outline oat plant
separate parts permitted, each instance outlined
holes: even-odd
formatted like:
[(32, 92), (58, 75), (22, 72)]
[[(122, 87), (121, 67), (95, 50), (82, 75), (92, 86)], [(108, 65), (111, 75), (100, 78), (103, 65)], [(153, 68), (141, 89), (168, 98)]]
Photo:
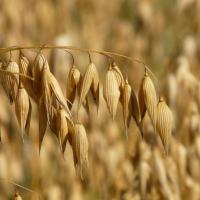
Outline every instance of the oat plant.
[[(45, 46), (27, 47), (16, 47), (0, 48), (1, 62), (0, 75), (1, 73), (1, 83), (5, 92), (9, 99), (11, 104), (15, 104), (15, 111), (23, 140), (24, 134), (28, 134), (31, 120), (31, 101), (34, 101), (37, 105), (39, 116), (39, 129), (38, 133), (39, 143), (39, 150), (41, 149), (43, 140), (48, 126), (58, 139), (61, 150), (64, 153), (67, 141), (72, 146), (75, 167), (79, 175), (83, 178), (88, 166), (88, 153), (89, 143), (87, 137), (87, 131), (79, 119), (79, 111), (82, 106), (87, 109), (89, 105), (88, 96), (91, 93), (98, 112), (99, 106), (100, 84), (103, 84), (103, 94), (107, 107), (113, 121), (116, 115), (117, 109), (120, 103), (122, 105), (124, 126), (127, 134), (127, 131), (132, 117), (140, 131), (142, 136), (144, 135), (143, 122), (146, 113), (148, 113), (155, 131), (160, 137), (166, 152), (168, 152), (169, 140), (171, 135), (173, 118), (170, 110), (162, 98), (158, 99), (158, 95), (151, 77), (154, 76), (149, 67), (142, 62), (120, 54), (111, 52), (77, 48), (68, 46)], [(94, 62), (90, 60), (87, 69), (83, 75), (73, 63), (66, 80), (66, 97), (61, 89), (60, 85), (55, 76), (50, 70), (49, 64), (42, 51), (58, 49), (69, 52), (73, 56), (71, 52), (79, 51), (90, 55), (92, 53), (99, 54), (105, 57), (109, 62), (104, 80), (100, 80), (99, 74)], [(144, 68), (144, 76), (140, 86), (138, 94), (132, 89), (128, 79), (121, 71), (119, 66), (115, 63), (115, 57), (120, 57), (124, 59), (142, 64)], [(36, 50), (34, 62), (30, 63), (23, 50)], [(14, 62), (11, 55), (9, 61), (3, 56), (6, 54), (12, 54), (13, 50), (19, 52), (19, 62)], [(71, 109), (73, 104), (78, 97), (78, 102), (76, 118), (72, 116)]]

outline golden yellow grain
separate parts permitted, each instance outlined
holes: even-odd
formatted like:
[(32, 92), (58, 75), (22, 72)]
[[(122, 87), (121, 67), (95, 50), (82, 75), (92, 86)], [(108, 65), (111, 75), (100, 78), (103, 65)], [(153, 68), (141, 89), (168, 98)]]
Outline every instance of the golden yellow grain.
[(95, 63), (90, 63), (88, 66), (82, 81), (81, 85), (80, 96), (78, 105), (78, 109), (79, 109), (85, 99), (86, 96), (91, 88), (92, 86), (94, 93), (96, 93), (98, 89), (99, 79), (98, 73), (95, 65), (93, 64)]
[(34, 63), (34, 64), (32, 68), (32, 72), (34, 80), (33, 85), (34, 91), (38, 94), (39, 98), (42, 94), (42, 89), (41, 85), (42, 79), (42, 73), (44, 69), (48, 69), (49, 71), (49, 65), (47, 61), (47, 60), (43, 54), (39, 53), (36, 57)]
[[(21, 76), (20, 79), (24, 87), (28, 93), (31, 98), (37, 103), (39, 100), (39, 96), (36, 94), (39, 94), (35, 92), (33, 86), (33, 81), (30, 81), (32, 80), (26, 78), (26, 77)], [(27, 58), (21, 53), (20, 52), (19, 63), (19, 69), (20, 73), (25, 75), (28, 76), (33, 77), (32, 74), (32, 70), (29, 62)]]
[(77, 158), (76, 168), (78, 173), (80, 174), (81, 178), (84, 178), (86, 171), (88, 167), (88, 140), (87, 136), (86, 131), (83, 125), (79, 123), (76, 123), (74, 129), (74, 133), (72, 139), (72, 144), (75, 156), (76, 160)]
[(114, 72), (111, 67), (109, 69), (106, 74), (106, 76), (103, 87), (103, 92), (104, 98), (107, 104), (108, 109), (112, 117), (112, 119), (114, 119), (116, 114), (118, 104), (120, 96), (120, 91), (119, 86)]
[(123, 87), (125, 83), (124, 78), (119, 68), (116, 64), (115, 61), (112, 66), (113, 71), (116, 77), (116, 79), (120, 88), (124, 88)]
[(67, 138), (68, 131), (68, 127), (66, 115), (66, 111), (64, 109), (60, 108), (57, 112), (56, 121), (56, 125), (57, 133), (60, 145), (60, 147), (62, 151), (63, 152), (64, 152), (63, 148), (63, 144), (65, 140), (65, 138)]
[(171, 111), (167, 105), (162, 97), (160, 97), (159, 102), (157, 106), (157, 122), (156, 127), (161, 139), (163, 145), (166, 152), (167, 154), (168, 152), (169, 140), (171, 136), (172, 132), (173, 120), (173, 116)]
[(15, 102), (15, 110), (17, 118), (20, 128), (22, 136), (22, 140), (24, 138), (25, 128), (27, 133), (30, 126), (31, 110), (31, 103), (28, 95), (25, 89), (24, 89), (22, 85), (21, 85), (18, 90), (18, 93)]
[(54, 76), (48, 69), (49, 68), (45, 68), (43, 71), (42, 81), (43, 87), (43, 91), (45, 103), (45, 105), (47, 112), (47, 120), (48, 118), (49, 109), (52, 105), (52, 101), (54, 96), (55, 98), (59, 103), (66, 111), (67, 117), (69, 121), (73, 124), (72, 117), (69, 109), (67, 103), (67, 101), (64, 96), (61, 89), (59, 84), (55, 77)]
[(75, 98), (76, 92), (78, 89), (79, 85), (81, 81), (81, 75), (78, 69), (74, 66), (73, 65), (69, 72), (67, 80), (66, 95), (67, 99), (71, 102), (68, 103), (69, 108), (71, 108)]
[(146, 107), (149, 115), (151, 119), (152, 123), (154, 127), (155, 129), (156, 127), (157, 104), (158, 103), (156, 91), (153, 83), (151, 79), (147, 73), (147, 71), (144, 76), (143, 83), (143, 94)]
[[(2, 76), (2, 85), (6, 93), (9, 98), (11, 103), (15, 100), (17, 94), (19, 81), (19, 76), (16, 74), (11, 75), (13, 74), (6, 75), (6, 74)], [(3, 65), (2, 68), (5, 70), (7, 70), (14, 73), (19, 73), (19, 67), (17, 63), (12, 61), (10, 61), (7, 65)]]
[(122, 94), (122, 102), (123, 114), (123, 118), (126, 131), (127, 133), (127, 128), (129, 127), (131, 116), (130, 111), (131, 113), (131, 94), (132, 90), (130, 85), (129, 84), (127, 78), (125, 81), (124, 89), (123, 87)]

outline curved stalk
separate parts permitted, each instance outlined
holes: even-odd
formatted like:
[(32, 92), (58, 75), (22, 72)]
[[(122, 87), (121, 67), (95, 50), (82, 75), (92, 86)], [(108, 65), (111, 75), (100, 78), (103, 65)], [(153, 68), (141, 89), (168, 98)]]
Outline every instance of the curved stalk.
[(38, 46), (13, 46), (5, 48), (0, 48), (0, 54), (6, 53), (10, 51), (20, 50), (36, 49), (42, 50), (43, 49), (62, 49), (66, 50), (79, 51), (87, 53), (95, 53), (103, 55), (112, 59), (114, 58), (111, 56), (114, 56), (126, 59), (133, 63), (138, 63), (143, 65), (153, 76), (156, 81), (158, 81), (154, 74), (150, 69), (144, 62), (137, 59), (134, 59), (128, 56), (114, 52), (108, 51), (93, 50), (91, 49), (81, 48), (70, 46), (65, 46), (45, 45), (42, 45)]

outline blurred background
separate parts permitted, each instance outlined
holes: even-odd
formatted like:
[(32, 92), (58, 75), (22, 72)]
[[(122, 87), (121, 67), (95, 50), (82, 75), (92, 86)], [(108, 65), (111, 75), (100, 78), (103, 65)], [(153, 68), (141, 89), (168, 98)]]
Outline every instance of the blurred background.
[[(96, 0), (0, 0), (0, 47), (4, 47), (16, 45), (40, 45), (44, 44), (67, 45), (98, 50), (106, 50), (120, 53), (145, 62), (155, 74), (158, 80), (153, 78), (158, 93), (163, 95), (174, 114), (174, 125), (173, 136), (170, 143), (170, 151), (168, 156), (165, 155), (160, 139), (153, 128), (147, 115), (144, 119), (145, 135), (143, 141), (133, 120), (128, 132), (129, 136), (127, 141), (124, 130), (121, 105), (119, 105), (116, 121), (112, 121), (106, 108), (105, 101), (101, 101), (100, 111), (97, 118), (94, 105), (91, 105), (91, 116), (87, 116), (83, 109), (81, 119), (87, 130), (89, 141), (90, 174), (87, 180), (81, 181), (76, 175), (74, 168), (72, 151), (69, 144), (63, 157), (60, 151), (58, 142), (53, 134), (49, 130), (45, 137), (40, 157), (38, 153), (38, 114), (34, 103), (29, 137), (22, 143), (13, 105), (12, 106), (1, 87), (0, 108), (1, 137), (0, 150), (0, 200), (14, 199), (14, 193), (18, 190), (22, 198), (36, 200), (41, 195), (40, 199), (59, 200), (80, 200), (85, 199), (90, 200), (109, 199), (138, 200), (143, 199), (152, 200), (162, 199), (179, 200), (183, 199), (200, 200), (200, 194), (200, 65), (200, 1), (196, 0)], [(71, 64), (70, 56), (60, 51), (53, 52), (45, 51), (52, 69), (62, 87), (64, 94), (68, 71)], [(133, 64), (124, 59), (116, 58), (116, 62), (124, 74), (128, 76), (132, 86), (137, 94), (144, 72), (143, 65), (137, 63)], [(72, 51), (76, 65), (83, 73), (88, 63), (88, 54)], [(92, 54), (92, 60), (97, 65), (102, 83), (107, 67), (106, 61), (103, 56)], [(22, 185), (36, 192), (27, 191), (12, 184), (11, 181)]]

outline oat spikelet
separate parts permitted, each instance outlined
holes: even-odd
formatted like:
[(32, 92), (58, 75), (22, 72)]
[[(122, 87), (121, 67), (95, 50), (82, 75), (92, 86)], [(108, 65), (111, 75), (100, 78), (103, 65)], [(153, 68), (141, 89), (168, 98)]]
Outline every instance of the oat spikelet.
[(120, 88), (123, 88), (125, 83), (124, 78), (119, 68), (116, 64), (115, 61), (112, 66), (112, 68), (116, 77), (118, 84)]
[(92, 95), (97, 108), (97, 112), (98, 112), (99, 106), (99, 99), (100, 95), (99, 84), (99, 76), (97, 70), (95, 70), (93, 75), (93, 79), (92, 83), (91, 88)]
[(114, 119), (116, 114), (118, 104), (120, 95), (120, 91), (118, 83), (116, 79), (116, 77), (114, 71), (110, 67), (106, 74), (106, 76), (103, 87), (103, 92), (104, 98), (107, 104), (108, 109), (112, 117), (112, 119)]
[(66, 112), (64, 109), (60, 108), (57, 112), (56, 121), (57, 135), (58, 135), (61, 151), (64, 152), (63, 145), (64, 141), (65, 143), (65, 138), (67, 138), (68, 130), (68, 125), (67, 121)]
[(80, 98), (79, 99), (78, 108), (80, 108), (80, 107), (85, 99), (85, 98), (87, 95), (92, 86), (94, 92), (96, 92), (98, 89), (98, 81), (99, 83), (98, 73), (95, 65), (93, 64), (95, 63), (90, 63), (88, 66), (88, 67), (83, 78), (83, 80), (81, 84)]
[(77, 160), (76, 167), (77, 171), (80, 175), (82, 179), (83, 179), (86, 172), (88, 168), (88, 140), (87, 136), (86, 131), (83, 125), (79, 123), (76, 123), (74, 129), (75, 130), (72, 139), (72, 143), (75, 156)]
[(71, 109), (73, 103), (75, 98), (76, 92), (78, 89), (80, 83), (81, 77), (81, 75), (78, 69), (74, 66), (70, 69), (67, 80), (67, 84), (66, 95), (67, 99), (72, 103), (68, 103), (69, 108)]
[(48, 69), (49, 71), (49, 66), (47, 61), (43, 54), (40, 53), (36, 56), (32, 70), (33, 77), (34, 79), (33, 86), (35, 93), (37, 93), (40, 98), (42, 94), (42, 89), (41, 85), (42, 79), (42, 73), (44, 69)]
[[(66, 148), (67, 140), (69, 143), (72, 147), (73, 149), (72, 140), (74, 132), (74, 125), (73, 125), (68, 121), (70, 120), (67, 120), (68, 132), (65, 137), (62, 144), (62, 148), (63, 154)], [(74, 163), (77, 163), (77, 159), (75, 158), (75, 154), (73, 154), (74, 158)]]
[(132, 90), (130, 85), (129, 84), (127, 79), (126, 79), (124, 87), (122, 91), (122, 100), (123, 114), (123, 118), (126, 131), (126, 135), (127, 133), (127, 128), (129, 127), (131, 116), (130, 112), (131, 108), (131, 90)]
[(42, 73), (40, 72), (42, 72), (44, 68), (49, 69), (49, 65), (47, 61), (47, 60), (43, 54), (39, 53), (36, 57), (35, 59), (33, 69), (32, 67), (33, 72), (33, 76), (36, 81), (36, 82), (40, 82), (42, 77)]
[(146, 107), (149, 115), (151, 119), (152, 123), (154, 127), (155, 129), (156, 127), (156, 123), (157, 107), (157, 101), (158, 103), (156, 91), (153, 83), (151, 79), (148, 75), (146, 71), (145, 74), (143, 81), (143, 94)]
[(162, 97), (160, 97), (159, 102), (157, 106), (157, 130), (159, 134), (165, 150), (166, 152), (167, 154), (168, 152), (169, 140), (172, 132), (173, 120), (173, 116), (171, 111), (167, 105)]
[[(15, 100), (17, 94), (19, 81), (19, 76), (16, 74), (8, 74), (10, 75), (5, 74), (4, 76), (3, 74), (2, 81), (2, 85), (6, 93), (9, 98), (11, 103)], [(3, 64), (2, 68), (5, 70), (7, 70), (14, 73), (19, 73), (19, 67), (17, 63), (12, 61), (11, 61), (7, 64), (9, 65), (4, 66)]]
[[(28, 76), (33, 77), (32, 74), (32, 70), (29, 62), (27, 58), (21, 53), (20, 52), (19, 63), (19, 69), (20, 73), (25, 75)], [(31, 98), (36, 102), (40, 101), (39, 100), (39, 98), (37, 94), (34, 90), (33, 85), (33, 81), (29, 79), (28, 79), (25, 77), (21, 76), (20, 79), (24, 87), (28, 93)]]
[(67, 117), (69, 121), (73, 124), (72, 117), (70, 111), (68, 107), (67, 102), (63, 94), (59, 84), (54, 76), (48, 69), (49, 68), (45, 68), (43, 71), (42, 83), (43, 87), (43, 91), (45, 103), (45, 105), (47, 113), (47, 118), (49, 122), (49, 109), (52, 105), (53, 99), (54, 96), (59, 103), (66, 111)]
[(22, 138), (23, 139), (25, 131), (28, 131), (30, 125), (31, 107), (31, 103), (28, 95), (25, 89), (24, 89), (21, 85), (18, 90), (18, 93), (15, 102), (15, 110), (18, 122), (20, 127)]

